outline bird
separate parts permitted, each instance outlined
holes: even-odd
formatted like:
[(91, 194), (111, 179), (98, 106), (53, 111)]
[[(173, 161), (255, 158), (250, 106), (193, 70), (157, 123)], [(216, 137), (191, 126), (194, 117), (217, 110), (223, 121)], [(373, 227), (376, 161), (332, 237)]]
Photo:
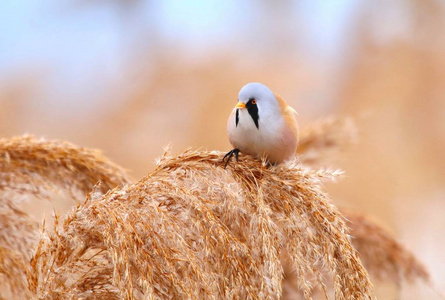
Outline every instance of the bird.
[(255, 82), (247, 84), (241, 88), (238, 97), (238, 102), (232, 111), (227, 122), (227, 133), (229, 141), (234, 148), (223, 157), (223, 163), (226, 159), (225, 168), (233, 156), (238, 160), (239, 153), (247, 154), (255, 157), (264, 157), (269, 164), (275, 165), (291, 159), (295, 156), (299, 138), (297, 118), (297, 112), (290, 106), (277, 94), (271, 91), (268, 87), (260, 83)]

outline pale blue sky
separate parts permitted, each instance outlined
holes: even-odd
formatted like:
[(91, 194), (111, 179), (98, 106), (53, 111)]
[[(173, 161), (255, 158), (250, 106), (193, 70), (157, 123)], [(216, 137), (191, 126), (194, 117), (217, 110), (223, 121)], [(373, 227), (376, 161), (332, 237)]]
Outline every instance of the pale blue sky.
[[(131, 47), (139, 42), (151, 47), (150, 43), (160, 41), (175, 45), (180, 49), (187, 49), (187, 54), (199, 53), (211, 49), (244, 49), (265, 47), (271, 36), (262, 36), (262, 30), (271, 27), (277, 22), (286, 27), (290, 45), (302, 55), (311, 55), (315, 62), (324, 59), (334, 61), (347, 42), (348, 32), (354, 12), (362, 0), (334, 1), (312, 0), (298, 1), (283, 10), (265, 1), (188, 1), (172, 0), (140, 2), (131, 8), (125, 9), (119, 4), (100, 1), (8, 0), (3, 2), (0, 12), (0, 81), (33, 69), (43, 70), (47, 77), (46, 84), (54, 101), (68, 101), (89, 100), (97, 87), (105, 87), (111, 81), (119, 77), (121, 65)], [(60, 97), (61, 93), (68, 93), (74, 97)]]

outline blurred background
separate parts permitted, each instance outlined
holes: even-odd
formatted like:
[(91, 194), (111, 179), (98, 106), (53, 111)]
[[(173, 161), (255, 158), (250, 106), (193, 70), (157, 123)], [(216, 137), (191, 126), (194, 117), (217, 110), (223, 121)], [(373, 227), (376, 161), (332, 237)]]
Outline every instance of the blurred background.
[(247, 82), (260, 81), (278, 93), (298, 111), (301, 128), (328, 115), (355, 116), (358, 122), (359, 140), (344, 156), (337, 166), (347, 171), (344, 181), (327, 186), (336, 204), (365, 213), (388, 229), (426, 264), (439, 290), (445, 291), (445, 158), (445, 0), (356, 0), (334, 1), (311, 0), (289, 1), (213, 1), (71, 0), (67, 1), (45, 0), (3, 1), (0, 11), (0, 136), (7, 137), (27, 133), (52, 139), (66, 140), (79, 145), (101, 149), (116, 162), (130, 170), (136, 179), (153, 170), (155, 158), (161, 155), (165, 146), (171, 144), (175, 154), (190, 146), (225, 151), (232, 149), (226, 138), (226, 120), (236, 102), (239, 89)]

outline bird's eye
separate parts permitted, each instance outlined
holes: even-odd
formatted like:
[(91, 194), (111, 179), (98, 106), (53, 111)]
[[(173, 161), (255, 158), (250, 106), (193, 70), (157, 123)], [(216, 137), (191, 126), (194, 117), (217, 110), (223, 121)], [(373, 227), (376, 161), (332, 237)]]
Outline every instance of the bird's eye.
[(257, 104), (257, 100), (255, 99), (254, 99), (250, 102), (255, 105)]

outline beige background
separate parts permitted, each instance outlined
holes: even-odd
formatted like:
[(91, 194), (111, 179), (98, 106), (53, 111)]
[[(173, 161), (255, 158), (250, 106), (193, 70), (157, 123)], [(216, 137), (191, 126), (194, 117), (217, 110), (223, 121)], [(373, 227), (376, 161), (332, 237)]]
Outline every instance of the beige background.
[[(306, 21), (317, 22), (315, 14), (290, 22), (289, 18), (306, 14), (313, 7), (302, 9), (285, 0), (278, 5), (263, 0), (254, 5), (255, 15), (250, 15), (248, 10), (236, 14), (250, 19), (249, 37), (236, 32), (236, 28), (219, 34), (230, 41), (224, 45), (204, 40), (198, 45), (184, 37), (181, 41), (164, 35), (160, 27), (143, 19), (139, 22), (130, 22), (138, 1), (122, 1), (114, 10), (122, 12), (123, 20), (117, 21), (123, 59), (112, 77), (107, 66), (95, 66), (93, 75), (80, 72), (77, 76), (94, 78), (76, 86), (67, 79), (54, 80), (54, 65), (46, 59), (17, 63), (0, 73), (0, 133), (3, 138), (27, 133), (52, 139), (63, 139), (77, 144), (101, 149), (116, 162), (129, 169), (136, 179), (153, 169), (155, 158), (161, 155), (164, 146), (171, 144), (174, 152), (193, 147), (226, 151), (230, 149), (225, 130), (226, 120), (237, 99), (238, 90), (247, 82), (260, 81), (278, 93), (298, 110), (301, 127), (329, 115), (351, 115), (358, 119), (359, 141), (334, 165), (347, 171), (345, 180), (327, 187), (336, 203), (368, 214), (386, 227), (427, 265), (439, 290), (445, 291), (445, 260), (443, 255), (445, 242), (445, 18), (445, 5), (439, 1), (422, 1), (365, 1), (361, 1), (348, 17), (348, 25), (340, 35), (342, 46), (325, 58), (324, 52), (310, 44), (317, 32)], [(93, 4), (79, 3), (67, 9), (88, 10), (88, 4), (101, 8), (101, 1)], [(140, 36), (126, 37), (126, 31), (138, 27)], [(410, 299), (411, 294), (401, 295), (402, 299)], [(65, 210), (69, 205), (61, 205), (58, 209)], [(220, 19), (228, 23), (231, 19)]]

